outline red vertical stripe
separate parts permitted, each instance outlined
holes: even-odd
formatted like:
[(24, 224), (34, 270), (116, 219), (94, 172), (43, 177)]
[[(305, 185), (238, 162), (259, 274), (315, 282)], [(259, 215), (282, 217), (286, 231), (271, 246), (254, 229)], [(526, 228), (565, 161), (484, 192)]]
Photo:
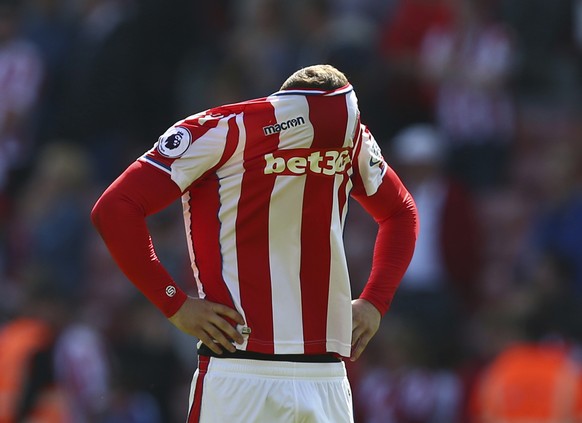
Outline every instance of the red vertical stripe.
[(198, 423), (200, 419), (201, 407), (202, 404), (203, 386), (204, 379), (207, 372), (210, 358), (203, 356), (199, 356), (198, 371), (198, 375), (194, 391), (194, 396), (193, 400), (188, 417), (187, 423)]
[[(304, 341), (306, 354), (321, 352), (321, 343), (326, 341), (326, 331), (331, 254), (330, 241), (331, 213), (333, 208), (334, 188), (335, 178), (312, 174), (306, 177), (301, 235), (301, 267), (300, 272), (302, 299)], [(347, 128), (347, 109), (345, 95), (330, 97), (308, 96), (309, 117), (314, 129), (314, 139), (311, 147), (315, 149), (342, 148)]]
[[(230, 307), (235, 307), (222, 275), (222, 261), (220, 243), (220, 222), (218, 218), (218, 213), (220, 206), (220, 199), (218, 193), (218, 180), (215, 175), (208, 177), (201, 183), (191, 189), (189, 205), (192, 223), (190, 235), (192, 242), (195, 259), (199, 272), (199, 278), (202, 283), (208, 300), (226, 305)], [(204, 201), (196, 201), (202, 197)]]
[(245, 172), (243, 176), (236, 223), (238, 266), (241, 302), (246, 314), (246, 323), (253, 330), (248, 342), (248, 350), (273, 354), (273, 322), (269, 251), (269, 210), (271, 194), (273, 190), (276, 176), (272, 175), (264, 175), (264, 155), (275, 151), (279, 142), (278, 134), (265, 136), (262, 127), (276, 122), (273, 105), (266, 102), (255, 106), (265, 108), (261, 110), (254, 109), (245, 112), (243, 120), (246, 131), (246, 144), (244, 152), (244, 164)]
[[(194, 252), (196, 264), (199, 270), (199, 277), (204, 287), (207, 299), (234, 308), (234, 302), (222, 276), (222, 261), (220, 241), (220, 232), (221, 224), (218, 217), (218, 213), (220, 209), (219, 182), (216, 174), (212, 172), (208, 174), (197, 183), (190, 188), (190, 200), (189, 205), (191, 217), (191, 231), (190, 235)], [(219, 165), (228, 159), (236, 147), (238, 140), (239, 132), (234, 118), (229, 123), (229, 130), (227, 136), (225, 151)], [(205, 199), (199, 202), (198, 199)]]

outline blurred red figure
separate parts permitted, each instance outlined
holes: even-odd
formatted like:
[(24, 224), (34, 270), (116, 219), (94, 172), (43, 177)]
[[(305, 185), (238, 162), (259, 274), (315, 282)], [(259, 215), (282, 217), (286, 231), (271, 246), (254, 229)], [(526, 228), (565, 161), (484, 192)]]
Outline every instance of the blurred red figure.
[(432, 352), (433, 365), (448, 367), (458, 358), (462, 317), (474, 312), (479, 303), (479, 279), (482, 257), (481, 231), (473, 197), (463, 185), (448, 175), (445, 170), (446, 150), (446, 138), (435, 126), (428, 124), (416, 124), (405, 128), (396, 134), (392, 142), (392, 160), (415, 199), (422, 228), (419, 234), (414, 254), (393, 304), (392, 312), (412, 320), (418, 324)]
[(403, 129), (394, 137), (392, 148), (393, 160), (410, 190), (418, 196), (417, 203), (419, 213), (423, 216), (424, 228), (419, 237), (412, 261), (405, 275), (402, 289), (432, 290), (445, 289), (450, 290), (463, 304), (466, 309), (473, 309), (478, 301), (477, 279), (479, 275), (481, 256), (481, 238), (475, 202), (472, 196), (462, 183), (447, 175), (445, 168), (447, 141), (445, 135), (434, 126), (429, 124), (416, 124)]
[(385, 25), (380, 35), (380, 43), (379, 54), (384, 60), (387, 72), (386, 78), (388, 86), (385, 97), (397, 107), (397, 115), (402, 121), (397, 124), (398, 129), (403, 126), (414, 122), (429, 120), (432, 115), (433, 105), (433, 96), (430, 86), (423, 78), (421, 63), (421, 51), (424, 39), (428, 31), (435, 26), (448, 26), (453, 19), (453, 15), (449, 0), (400, 0)]
[(514, 135), (515, 119), (514, 100), (509, 86), (514, 69), (516, 53), (512, 32), (497, 19), (494, 3), (486, 0), (453, 0), (452, 4), (455, 12), (454, 19), (451, 23), (433, 25), (426, 33), (421, 45), (419, 56), (419, 69), (425, 84), (434, 90), (434, 120), (440, 129), (445, 132), (449, 144), (448, 165), (450, 170), (473, 189), (483, 190), (493, 188), (505, 182), (510, 149)]

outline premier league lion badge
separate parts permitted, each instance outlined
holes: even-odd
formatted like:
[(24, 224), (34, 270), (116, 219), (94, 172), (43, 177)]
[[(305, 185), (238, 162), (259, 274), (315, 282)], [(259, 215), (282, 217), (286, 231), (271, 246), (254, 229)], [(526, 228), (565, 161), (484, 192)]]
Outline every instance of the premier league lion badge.
[(162, 135), (158, 141), (157, 150), (158, 148), (159, 153), (168, 158), (175, 158), (179, 157), (186, 152), (191, 142), (191, 135), (188, 129), (179, 126), (171, 128)]

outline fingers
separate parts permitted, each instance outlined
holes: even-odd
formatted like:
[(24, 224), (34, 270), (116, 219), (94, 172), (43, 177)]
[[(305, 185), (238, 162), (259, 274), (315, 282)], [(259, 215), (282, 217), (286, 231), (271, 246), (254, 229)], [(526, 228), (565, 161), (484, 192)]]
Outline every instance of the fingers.
[(242, 334), (237, 331), (223, 316), (228, 318), (240, 324), (245, 324), (244, 320), (240, 314), (235, 310), (223, 305), (215, 303), (209, 303), (210, 312), (206, 323), (203, 328), (209, 339), (203, 340), (200, 336), (199, 339), (206, 345), (217, 354), (222, 354), (222, 348), (228, 351), (235, 352), (236, 348), (232, 343), (233, 341), (241, 345), (244, 341)]
[(219, 355), (223, 353), (223, 348), (219, 345), (214, 342), (213, 338), (205, 333), (201, 333), (198, 337), (201, 342), (208, 347), (215, 353)]
[(351, 361), (356, 361), (360, 356), (367, 346), (369, 342), (372, 337), (363, 333), (358, 336), (353, 336), (352, 346), (352, 350), (350, 358)]
[(352, 351), (350, 359), (352, 361), (356, 361), (360, 356), (378, 329), (381, 317), (380, 313), (378, 311), (374, 306), (365, 300), (357, 299), (352, 302)]
[(235, 310), (231, 308), (215, 302), (212, 306), (212, 310), (216, 313), (223, 316), (227, 317), (240, 324), (244, 326), (245, 322), (243, 316)]
[(221, 347), (230, 352), (235, 352), (236, 349), (231, 340), (227, 338), (223, 330), (221, 330), (214, 325), (210, 325), (207, 329), (207, 333), (211, 339), (210, 345), (203, 341), (206, 345), (214, 351), (220, 354), (222, 351)]
[(230, 322), (233, 321), (243, 325), (245, 324), (243, 317), (235, 310), (221, 304), (215, 303), (201, 299), (189, 298), (179, 310), (169, 320), (182, 331), (197, 338), (210, 348), (214, 353), (221, 354), (225, 350), (232, 352), (236, 351), (233, 341), (239, 344), (244, 343), (244, 338)]
[(357, 318), (354, 318), (353, 326), (352, 331), (352, 340), (351, 345), (352, 349), (351, 353), (350, 360), (353, 361), (357, 360), (363, 351), (363, 349), (361, 346), (361, 340), (365, 330), (364, 326), (360, 324)]
[(351, 362), (357, 360), (363, 351), (365, 345), (362, 346), (362, 340), (365, 330), (362, 326), (357, 324), (357, 322), (354, 322), (354, 326), (352, 332), (352, 350), (350, 358)]
[[(221, 335), (215, 338), (215, 340), (220, 342), (224, 338), (229, 345), (232, 346), (231, 343), (233, 341), (241, 345), (244, 341), (242, 334), (237, 331), (229, 322), (224, 319), (217, 314), (213, 317), (215, 318), (211, 320), (212, 326), (215, 330), (210, 334), (218, 333)], [(244, 324), (244, 320), (243, 320), (241, 324)]]

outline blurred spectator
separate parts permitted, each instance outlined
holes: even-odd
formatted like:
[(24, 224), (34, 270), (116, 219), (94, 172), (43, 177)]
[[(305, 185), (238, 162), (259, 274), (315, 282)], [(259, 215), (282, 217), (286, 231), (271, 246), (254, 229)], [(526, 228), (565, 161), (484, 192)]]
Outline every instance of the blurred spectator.
[(75, 3), (75, 25), (71, 36), (73, 40), (67, 58), (68, 65), (65, 72), (66, 83), (59, 95), (58, 108), (55, 112), (55, 132), (57, 137), (71, 139), (84, 145), (100, 163), (96, 170), (99, 176), (105, 178), (118, 169), (117, 158), (123, 158), (132, 144), (126, 129), (137, 120), (136, 114), (138, 110), (137, 65), (136, 58), (137, 50), (137, 34), (131, 18), (131, 2), (122, 0), (94, 0)]
[(540, 179), (543, 202), (539, 205), (535, 215), (531, 222), (530, 236), (526, 245), (525, 258), (522, 267), (527, 274), (527, 269), (533, 268), (534, 264), (545, 257), (551, 257), (562, 266), (568, 276), (568, 288), (570, 293), (579, 297), (582, 295), (582, 175), (580, 171), (581, 157), (581, 152), (578, 145), (579, 139), (555, 141), (545, 148), (544, 161), (536, 168), (544, 176)]
[(445, 138), (434, 126), (427, 124), (417, 124), (401, 130), (393, 140), (392, 157), (395, 166), (414, 198), (418, 208), (421, 227), (412, 261), (402, 281), (393, 303), (392, 312), (407, 316), (420, 324), (424, 335), (429, 341), (437, 359), (442, 364), (452, 359), (459, 346), (453, 341), (458, 333), (462, 313), (470, 313), (477, 307), (479, 300), (478, 280), (482, 256), (482, 244), (475, 206), (469, 192), (445, 173)]
[(528, 210), (521, 192), (512, 187), (504, 190), (496, 190), (492, 193), (479, 199), (478, 205), (479, 219), (484, 234), (482, 247), (484, 258), (479, 280), (480, 290), (480, 299), (483, 307), (491, 307), (512, 293), (520, 284), (516, 274), (516, 265), (528, 220)]
[(328, 56), (331, 42), (331, 22), (330, 18), (331, 6), (327, 0), (317, 0), (313, 1), (305, 0), (300, 0), (295, 2), (294, 15), (296, 18), (294, 21), (293, 34), (297, 37), (298, 41), (297, 63), (304, 66), (314, 63), (318, 63)]
[(41, 90), (44, 63), (34, 45), (24, 39), (21, 32), (21, 2), (14, 0), (0, 0), (0, 195), (6, 188), (10, 172), (26, 164), (31, 152), (33, 129), (35, 125), (34, 113)]
[(276, 91), (285, 75), (290, 74), (294, 68), (294, 60), (295, 54), (290, 38), (290, 22), (285, 19), (288, 3), (275, 0), (255, 0), (240, 3), (233, 8), (236, 14), (236, 25), (234, 30), (230, 31), (229, 50), (233, 62), (241, 74), (240, 81), (245, 89), (243, 96), (253, 96), (257, 93), (266, 93)]
[(357, 88), (360, 107), (367, 117), (367, 124), (374, 128), (380, 139), (384, 137), (386, 117), (385, 108), (376, 108), (380, 95), (378, 82), (385, 78), (376, 55), (378, 34), (383, 17), (392, 6), (393, 0), (334, 1), (322, 0), (301, 0), (292, 2), (291, 28), (293, 37), (289, 41), (293, 44), (296, 51), (295, 66), (300, 67), (318, 63), (329, 63), (343, 70)]
[(395, 5), (399, 0), (336, 0), (329, 2), (333, 10), (333, 16), (350, 15), (355, 16), (359, 15), (367, 19), (380, 20), (384, 17), (385, 13)]
[(38, 154), (38, 160), (15, 207), (14, 221), (11, 230), (11, 254), (12, 276), (18, 277), (19, 269), (36, 268), (50, 276), (54, 282), (53, 289), (64, 298), (77, 300), (83, 292), (85, 271), (84, 250), (88, 228), (86, 218), (88, 212), (87, 193), (88, 184), (92, 175), (87, 153), (79, 147), (67, 142), (54, 142), (45, 146)]
[(422, 334), (406, 321), (389, 316), (376, 336), (369, 344), (366, 359), (360, 372), (357, 383), (354, 387), (354, 399), (355, 413), (358, 423), (454, 423), (458, 421), (462, 397), (460, 381), (453, 371), (431, 369), (427, 366), (428, 352), (432, 347)]
[[(178, 355), (171, 335), (172, 331), (164, 317), (140, 296), (128, 302), (123, 310), (119, 310), (115, 325), (111, 327), (110, 336), (111, 347), (116, 363), (116, 383), (113, 390), (113, 417), (107, 423), (127, 421), (118, 418), (135, 414), (135, 420), (128, 421), (140, 423), (160, 423), (185, 421), (188, 411), (183, 404), (187, 397), (191, 379), (194, 369), (187, 369)], [(196, 353), (194, 340), (190, 340), (190, 362)], [(181, 395), (179, 408), (178, 410), (174, 399)], [(149, 416), (140, 412), (140, 408), (151, 411)]]
[(582, 420), (582, 365), (575, 358), (571, 349), (563, 345), (548, 343), (518, 343), (509, 347), (498, 355), (485, 371), (477, 385), (472, 400), (471, 423), (516, 423), (520, 422), (555, 423), (576, 422)]
[[(554, 0), (550, 2), (543, 0), (497, 0), (503, 20), (511, 27), (515, 35), (519, 50), (516, 58), (515, 81), (519, 95), (529, 100), (538, 96), (553, 97), (557, 94), (575, 95), (580, 100), (579, 94), (574, 88), (579, 88), (581, 80), (580, 54), (576, 52), (575, 42), (579, 42), (580, 27), (579, 0)], [(578, 72), (574, 69), (577, 62)], [(557, 93), (556, 87), (562, 92)]]
[(434, 84), (436, 92), (435, 121), (444, 132), (449, 143), (449, 166), (452, 172), (474, 189), (481, 190), (496, 187), (506, 182), (507, 174), (515, 127), (515, 106), (510, 86), (515, 50), (511, 33), (496, 19), (494, 4), (488, 0), (454, 0), (455, 18), (452, 23), (433, 26), (423, 38), (421, 52), (421, 66), (427, 82)]
[(582, 407), (582, 364), (578, 345), (580, 321), (577, 302), (569, 300), (562, 295), (563, 277), (559, 266), (550, 261), (537, 263), (534, 278), (526, 283), (516, 285), (494, 304), (490, 304), (471, 319), (467, 327), (466, 345), (472, 348), (467, 362), (463, 369), (463, 376), (467, 398), (464, 410), (464, 420), (473, 423), (493, 423), (533, 421), (562, 423), (580, 421)]
[(427, 84), (422, 77), (421, 49), (427, 32), (435, 26), (448, 26), (452, 19), (452, 11), (450, 5), (450, 0), (398, 0), (394, 9), (389, 13), (379, 36), (378, 54), (382, 60), (382, 68), (386, 71), (377, 81), (382, 89), (383, 97), (381, 101), (387, 104), (388, 110), (384, 112), (382, 119), (392, 120), (388, 134), (390, 136), (404, 127), (419, 121), (431, 121), (433, 116), (433, 96), (431, 84)]
[[(378, 87), (377, 82), (382, 74), (377, 60), (374, 55), (378, 30), (377, 23), (370, 17), (362, 13), (333, 15), (327, 21), (328, 39), (326, 45), (326, 55), (322, 56), (324, 61), (331, 63), (344, 70), (358, 91), (358, 97), (362, 107), (361, 112), (367, 116), (367, 124), (372, 127), (378, 128), (379, 136), (383, 138), (383, 125), (378, 125), (380, 114), (385, 123), (386, 116), (384, 108), (375, 108)], [(310, 45), (311, 41), (307, 35), (302, 42), (306, 45)]]
[(33, 43), (42, 57), (45, 64), (42, 95), (39, 100), (36, 126), (34, 135), (37, 139), (37, 143), (42, 143), (55, 138), (57, 127), (57, 119), (64, 106), (62, 99), (68, 83), (66, 75), (71, 63), (70, 57), (72, 47), (75, 41), (76, 16), (65, 6), (66, 2), (59, 0), (25, 0), (23, 10), (22, 32), (24, 37)]
[(154, 401), (151, 396), (145, 393), (136, 393), (123, 397), (118, 397), (118, 401), (112, 404), (110, 412), (102, 421), (102, 423), (161, 423), (166, 422), (161, 419), (159, 411)]
[[(181, 37), (184, 47), (179, 48), (183, 53), (183, 61), (177, 69), (175, 85), (177, 112), (171, 115), (188, 115), (194, 110), (204, 110), (211, 107), (217, 102), (224, 104), (234, 103), (244, 97), (242, 93), (245, 89), (242, 77), (229, 49), (232, 37), (231, 32), (236, 30), (236, 14), (233, 8), (240, 3), (229, 0), (217, 0), (212, 2), (194, 3), (185, 0), (184, 4), (192, 4), (192, 10), (187, 15), (188, 23), (196, 17), (196, 24), (194, 29), (190, 24), (184, 25), (187, 33)], [(193, 39), (198, 39), (195, 43), (189, 42)], [(196, 33), (192, 33), (195, 28)]]
[(540, 339), (544, 337), (558, 337), (567, 340), (572, 343), (582, 344), (582, 313), (580, 313), (580, 296), (572, 293), (571, 278), (568, 270), (561, 261), (551, 256), (546, 256), (531, 264), (533, 268), (529, 273), (529, 279), (517, 291), (527, 291), (529, 298), (525, 305), (532, 316), (528, 324), (528, 330), (534, 339)]
[(74, 318), (61, 332), (56, 340), (53, 351), (55, 380), (63, 391), (71, 419), (71, 423), (91, 423), (100, 421), (107, 412), (110, 405), (110, 390), (111, 365), (109, 353), (104, 336), (90, 324), (83, 322), (79, 312), (77, 314), (71, 313)]
[(91, 326), (80, 321), (77, 307), (72, 306), (52, 290), (52, 281), (45, 275), (32, 273), (22, 281), (28, 288), (19, 314), (0, 329), (0, 388), (2, 400), (0, 404), (0, 422), (5, 423), (37, 421), (43, 423), (91, 423), (100, 421), (109, 406), (109, 390), (110, 363), (102, 335)]
[(28, 421), (37, 421), (45, 423), (67, 423), (71, 421), (64, 392), (56, 382), (53, 361), (54, 345), (64, 321), (64, 310), (62, 301), (44, 287), (30, 286), (19, 314), (0, 327), (0, 423), (9, 423)]

